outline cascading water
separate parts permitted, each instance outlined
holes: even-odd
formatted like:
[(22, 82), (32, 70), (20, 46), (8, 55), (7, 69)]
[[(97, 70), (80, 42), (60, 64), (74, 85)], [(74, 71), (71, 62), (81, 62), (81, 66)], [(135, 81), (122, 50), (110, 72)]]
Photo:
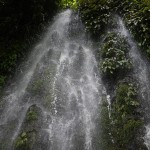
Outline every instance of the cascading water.
[[(39, 140), (45, 139), (41, 142), (47, 143), (45, 147), (40, 146), (38, 144), (33, 146), (32, 149), (41, 150), (75, 150), (79, 149), (92, 150), (94, 146), (93, 137), (96, 130), (95, 121), (99, 117), (98, 113), (99, 103), (100, 103), (102, 87), (100, 77), (98, 74), (98, 67), (93, 53), (90, 47), (90, 42), (86, 40), (82, 25), (77, 15), (73, 14), (70, 9), (61, 13), (55, 18), (55, 22), (51, 25), (42, 41), (37, 44), (27, 62), (26, 69), (12, 85), (7, 90), (3, 99), (4, 106), (0, 120), (0, 137), (1, 149), (10, 150), (14, 149), (14, 142), (21, 131), (24, 120), (27, 114), (28, 109), (34, 104), (42, 111), (43, 121), (44, 125), (38, 129), (40, 134)], [(44, 141), (48, 135), (47, 141)]]
[(144, 138), (145, 143), (148, 149), (150, 149), (150, 108), (149, 110), (150, 106), (150, 71), (149, 67), (150, 65), (146, 59), (147, 58), (142, 58), (145, 56), (142, 56), (138, 48), (137, 44), (132, 38), (129, 32), (126, 28), (121, 18), (119, 18), (118, 21), (119, 29), (118, 27), (118, 32), (120, 32), (126, 39), (130, 47), (130, 51), (129, 54), (133, 62), (134, 73), (134, 77), (138, 80), (139, 83), (140, 93), (144, 101), (142, 102), (144, 106), (145, 111), (144, 109), (145, 119), (147, 124), (146, 125), (146, 134)]

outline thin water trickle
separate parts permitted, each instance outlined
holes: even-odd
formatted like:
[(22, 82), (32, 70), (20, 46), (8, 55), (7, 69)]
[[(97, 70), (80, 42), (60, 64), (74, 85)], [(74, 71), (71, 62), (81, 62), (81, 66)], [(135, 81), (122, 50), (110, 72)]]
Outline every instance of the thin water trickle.
[[(84, 33), (82, 24), (77, 14), (73, 14), (71, 10), (66, 10), (58, 15), (55, 19), (54, 23), (50, 26), (42, 41), (37, 44), (30, 56), (27, 62), (28, 66), (26, 70), (22, 73), (22, 77), (15, 81), (15, 87), (10, 87), (3, 98), (6, 102), (5, 107), (1, 116), (0, 135), (0, 143), (7, 141), (13, 141), (4, 148), (7, 150), (12, 150), (13, 143), (15, 142), (16, 138), (22, 130), (22, 125), (26, 117), (26, 114), (29, 108), (34, 104), (38, 106), (41, 109), (45, 124), (44, 128), (39, 132), (42, 133), (48, 132), (50, 138), (46, 141), (48, 146), (44, 150), (75, 150), (79, 149), (86, 150), (93, 150), (93, 144), (94, 146), (93, 138), (96, 131), (95, 122), (98, 116), (99, 103), (101, 99), (102, 86), (97, 64), (91, 46), (90, 41), (87, 41)], [(41, 150), (39, 146), (34, 145), (32, 149)], [(45, 137), (41, 135), (38, 140)], [(9, 127), (11, 123), (14, 127)], [(3, 129), (5, 125), (7, 129)]]
[(120, 18), (118, 18), (118, 26), (119, 24), (118, 32), (120, 32), (122, 36), (124, 36), (129, 44), (130, 48), (130, 50), (129, 54), (131, 59), (133, 63), (134, 73), (134, 77), (138, 80), (139, 84), (139, 88), (141, 96), (144, 101), (142, 102), (145, 108), (144, 112), (145, 114), (145, 119), (147, 123), (146, 126), (146, 133), (144, 137), (145, 143), (148, 149), (150, 149), (150, 108), (149, 110), (150, 106), (150, 71), (149, 64), (146, 58), (143, 57), (145, 56), (142, 56), (139, 49), (138, 48), (137, 44), (133, 39), (131, 35), (125, 26), (122, 19)]

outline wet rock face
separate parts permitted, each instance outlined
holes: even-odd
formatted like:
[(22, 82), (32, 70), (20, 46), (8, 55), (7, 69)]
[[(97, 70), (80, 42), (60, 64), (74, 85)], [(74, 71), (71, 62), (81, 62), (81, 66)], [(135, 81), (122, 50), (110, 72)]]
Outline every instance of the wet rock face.
[(43, 140), (48, 141), (48, 137), (44, 131), (42, 131), (43, 125), (43, 117), (41, 108), (36, 105), (31, 105), (33, 106), (30, 106), (26, 114), (25, 120), (23, 124), (22, 125), (20, 132), (14, 143), (14, 150), (28, 150), (37, 149), (35, 150), (47, 149), (47, 144)]

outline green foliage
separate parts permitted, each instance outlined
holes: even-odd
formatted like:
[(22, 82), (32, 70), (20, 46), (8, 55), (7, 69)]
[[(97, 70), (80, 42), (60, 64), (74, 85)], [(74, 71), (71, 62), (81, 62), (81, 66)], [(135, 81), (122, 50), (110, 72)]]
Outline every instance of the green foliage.
[(101, 66), (103, 72), (107, 74), (113, 74), (120, 70), (127, 70), (131, 68), (131, 62), (126, 58), (126, 54), (128, 50), (128, 46), (125, 40), (118, 34), (113, 33), (109, 33), (104, 42), (103, 46), (101, 50), (103, 60)]
[(126, 23), (126, 24), (134, 36), (139, 45), (147, 54), (150, 59), (150, 35), (150, 23), (149, 25), (150, 19), (150, 1), (148, 0), (142, 0), (138, 1), (134, 0), (125, 0), (121, 2), (121, 4), (120, 5), (120, 1), (116, 1), (114, 6), (118, 12), (122, 14)]
[(139, 106), (139, 104), (136, 99), (136, 90), (132, 84), (122, 84), (117, 88), (116, 101), (117, 105), (116, 106), (117, 112), (122, 112), (127, 113), (122, 115), (130, 114), (131, 112), (131, 115), (134, 111), (135, 107)]
[(15, 144), (15, 148), (18, 150), (27, 150), (29, 148), (28, 143), (28, 139), (29, 141), (28, 136), (26, 132), (22, 132), (24, 133), (21, 133), (19, 137), (17, 139)]
[(36, 111), (34, 110), (30, 110), (27, 114), (27, 121), (34, 121), (38, 119), (38, 115)]
[(42, 120), (42, 113), (40, 109), (40, 108), (35, 105), (31, 105), (33, 106), (30, 106), (28, 110), (24, 121), (21, 127), (20, 133), (16, 139), (14, 145), (15, 150), (32, 150), (34, 146), (35, 146), (37, 142), (38, 143), (39, 136), (38, 134), (42, 126), (43, 121)]
[(138, 109), (139, 103), (137, 99), (137, 91), (133, 84), (127, 83), (122, 83), (117, 87), (116, 94), (116, 98), (113, 104), (112, 105), (112, 116), (111, 116), (113, 121), (112, 124), (112, 135), (114, 140), (114, 144), (116, 148), (117, 149), (124, 150), (128, 149), (133, 142), (135, 142), (136, 135), (143, 124), (143, 122), (137, 117), (139, 116), (135, 116), (136, 112), (137, 107)]
[(91, 32), (96, 38), (101, 35), (106, 31), (109, 24), (109, 19), (112, 13), (112, 12), (116, 12), (124, 17), (126, 23), (129, 28), (137, 41), (138, 41), (139, 45), (147, 54), (150, 59), (150, 56), (150, 29), (150, 23), (149, 25), (150, 19), (150, 1), (148, 0), (121, 0), (123, 1), (117, 0), (107, 0), (109, 1), (103, 0), (98, 1), (94, 0), (91, 0), (87, 1), (83, 0), (79, 0), (80, 12), (82, 19), (85, 24), (86, 28), (86, 30)]
[(77, 9), (77, 1), (75, 0), (61, 0), (60, 6), (63, 8), (68, 8), (68, 7), (73, 9)]
[[(150, 46), (150, 35), (149, 37), (150, 33), (150, 26), (148, 22), (150, 21), (150, 17), (148, 17), (150, 14), (150, 7), (143, 7), (138, 9), (140, 9), (138, 12), (136, 9), (132, 8), (127, 15), (127, 12), (125, 15), (125, 19), (128, 26), (132, 32), (138, 42), (140, 47), (142, 47), (143, 50), (144, 48), (147, 53), (150, 59), (150, 50), (149, 52)], [(132, 11), (132, 15), (130, 14)]]
[(91, 32), (93, 35), (101, 37), (99, 36), (103, 33), (104, 33), (108, 23), (108, 20), (110, 16), (110, 1), (103, 0), (102, 2), (102, 0), (98, 1), (94, 0), (95, 1), (81, 1), (79, 5), (80, 7), (79, 6), (81, 16), (84, 23), (85, 23), (86, 31)]

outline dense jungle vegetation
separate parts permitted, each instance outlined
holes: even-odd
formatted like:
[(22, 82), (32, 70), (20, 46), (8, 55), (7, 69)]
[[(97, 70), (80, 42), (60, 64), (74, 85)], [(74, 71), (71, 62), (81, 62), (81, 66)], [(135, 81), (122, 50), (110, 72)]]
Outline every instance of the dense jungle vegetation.
[[(59, 10), (70, 8), (75, 11), (79, 10), (79, 13), (85, 26), (85, 31), (91, 34), (93, 39), (97, 44), (103, 37), (104, 39), (101, 49), (97, 50), (97, 60), (103, 60), (99, 63), (99, 67), (102, 72), (103, 78), (107, 88), (108, 93), (114, 93), (113, 101), (111, 111), (112, 115), (111, 120), (108, 116), (108, 110), (105, 109), (109, 106), (104, 98), (102, 113), (106, 118), (102, 117), (104, 123), (103, 127), (104, 131), (104, 139), (107, 138), (103, 147), (107, 150), (131, 150), (133, 147), (138, 150), (147, 150), (147, 149), (140, 137), (143, 133), (142, 128), (143, 125), (142, 114), (137, 111), (140, 106), (140, 101), (138, 98), (138, 90), (137, 83), (128, 76), (132, 71), (132, 63), (128, 56), (129, 47), (125, 39), (121, 35), (111, 31), (107, 33), (108, 30), (117, 28), (113, 17), (115, 15), (120, 15), (123, 19), (127, 27), (132, 34), (142, 52), (150, 62), (150, 0), (71, 0), (0, 0), (0, 53), (0, 92), (8, 80), (12, 78), (14, 73), (19, 65), (19, 63), (25, 59), (30, 50), (33, 43), (40, 39), (39, 33), (44, 30), (47, 24)], [(110, 132), (114, 142), (106, 136)], [(27, 135), (22, 135), (21, 138), (23, 138)]]

